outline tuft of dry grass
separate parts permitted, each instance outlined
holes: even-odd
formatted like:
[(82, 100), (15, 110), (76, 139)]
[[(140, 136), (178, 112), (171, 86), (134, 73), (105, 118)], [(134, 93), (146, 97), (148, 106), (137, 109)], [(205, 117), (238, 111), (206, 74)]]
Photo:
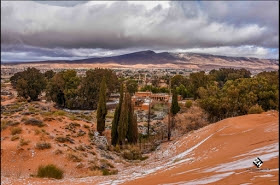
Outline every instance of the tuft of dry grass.
[(19, 142), (19, 146), (24, 146), (29, 144), (31, 142), (28, 140), (24, 140), (24, 138), (21, 138)]
[(51, 144), (46, 142), (40, 142), (36, 143), (36, 148), (40, 150), (48, 149), (51, 148)]
[(21, 134), (22, 132), (22, 128), (18, 127), (15, 127), (10, 129), (11, 133), (11, 135)]

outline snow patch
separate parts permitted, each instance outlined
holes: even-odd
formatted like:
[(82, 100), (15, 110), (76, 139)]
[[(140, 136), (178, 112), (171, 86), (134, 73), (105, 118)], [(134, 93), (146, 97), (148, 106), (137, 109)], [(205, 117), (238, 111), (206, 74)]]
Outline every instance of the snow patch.
[[(248, 168), (253, 166), (253, 163), (251, 163), (255, 160), (256, 156), (252, 157), (249, 157), (235, 161), (218, 165), (217, 166), (210, 169), (205, 170), (205, 172), (224, 172), (236, 170), (241, 169)], [(271, 159), (279, 156), (279, 147), (277, 143), (275, 143), (275, 144), (264, 147), (257, 149), (253, 150), (247, 154), (242, 154), (245, 155), (251, 155), (253, 154), (258, 155), (259, 158), (263, 161), (267, 161)], [(270, 148), (270, 150), (266, 151), (268, 153), (260, 155), (259, 154), (259, 153), (263, 153), (265, 147)]]
[(216, 182), (224, 178), (233, 174), (235, 172), (227, 172), (229, 173), (224, 173), (211, 176), (206, 178), (198, 179), (190, 181), (178, 182), (174, 183), (164, 184), (162, 185), (179, 185), (177, 184), (184, 185), (195, 185), (193, 184), (198, 185), (207, 184), (211, 183)]
[(275, 175), (268, 174), (264, 174), (266, 175), (254, 176), (257, 177), (273, 177)]

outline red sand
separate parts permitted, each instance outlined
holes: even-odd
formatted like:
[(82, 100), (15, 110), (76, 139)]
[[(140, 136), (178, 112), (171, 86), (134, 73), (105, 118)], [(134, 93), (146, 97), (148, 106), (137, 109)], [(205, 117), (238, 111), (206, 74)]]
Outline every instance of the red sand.
[[(193, 132), (187, 134), (170, 142), (163, 143), (159, 149), (152, 153), (148, 159), (137, 164), (128, 166), (117, 175), (111, 176), (94, 176), (86, 178), (70, 178), (71, 174), (76, 175), (77, 171), (73, 164), (68, 161), (63, 157), (58, 157), (51, 152), (39, 151), (36, 150), (36, 157), (32, 158), (31, 153), (27, 148), (34, 148), (34, 146), (26, 146), (24, 151), (17, 153), (15, 142), (13, 142), (8, 139), (1, 141), (1, 178), (2, 184), (100, 184), (117, 184), (121, 183), (128, 184), (140, 184), (144, 185), (155, 184), (243, 184), (278, 184), (279, 180), (278, 176), (279, 170), (279, 149), (278, 144), (279, 122), (278, 112), (274, 111), (270, 111), (260, 114), (248, 115), (226, 119)], [(45, 163), (54, 162), (64, 168), (68, 173), (64, 179), (60, 180), (41, 179), (28, 177), (28, 174), (33, 173), (39, 164)], [(256, 157), (260, 157), (264, 162), (259, 171), (252, 163)], [(38, 139), (34, 134), (28, 134), (27, 129), (31, 130), (32, 126), (27, 126), (24, 131), (25, 137), (31, 140)], [(58, 123), (51, 122), (51, 131), (55, 128), (59, 128)], [(8, 130), (2, 131), (2, 137), (9, 135)], [(8, 175), (10, 170), (14, 170), (13, 175)]]

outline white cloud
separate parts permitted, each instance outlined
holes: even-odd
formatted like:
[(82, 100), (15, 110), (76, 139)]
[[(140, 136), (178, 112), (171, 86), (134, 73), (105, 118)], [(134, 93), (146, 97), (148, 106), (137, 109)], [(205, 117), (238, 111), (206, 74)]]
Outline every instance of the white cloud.
[[(278, 26), (278, 15), (279, 11), (277, 2), (225, 2), (189, 1), (185, 2), (163, 1), (129, 1), (125, 2), (113, 1), (63, 2), (39, 2), (30, 1), (12, 2), (3, 1), (1, 4), (1, 46), (8, 45), (21, 45), (42, 48), (48, 48), (49, 56), (53, 51), (53, 56), (58, 57), (54, 52), (57, 50), (79, 57), (82, 56), (91, 56), (102, 53), (109, 55), (113, 53), (121, 53), (127, 51), (133, 51), (142, 49), (165, 50), (169, 51), (179, 48), (185, 50), (199, 49), (204, 50), (211, 50), (211, 48), (235, 48), (236, 52), (240, 48), (247, 48), (248, 55), (261, 56), (269, 55), (271, 52), (269, 48), (278, 48), (279, 31)], [(267, 53), (261, 50), (257, 52), (257, 48), (263, 48)], [(249, 49), (248, 45), (252, 47), (256, 49)], [(43, 52), (43, 49), (36, 52)]]

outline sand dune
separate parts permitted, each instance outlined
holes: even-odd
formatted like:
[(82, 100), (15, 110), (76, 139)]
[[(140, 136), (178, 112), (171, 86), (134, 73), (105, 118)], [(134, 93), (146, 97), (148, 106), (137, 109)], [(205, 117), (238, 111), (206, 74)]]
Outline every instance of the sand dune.
[[(279, 131), (278, 116), (278, 112), (274, 111), (270, 111), (260, 114), (248, 115), (226, 119), (185, 135), (170, 142), (163, 143), (157, 150), (150, 155), (149, 159), (135, 165), (131, 165), (119, 171), (119, 175), (107, 176), (96, 176), (80, 178), (74, 178), (68, 177), (61, 180), (54, 180), (33, 178), (27, 177), (19, 179), (1, 176), (2, 184), (87, 184), (164, 184), (168, 185), (179, 184), (272, 184), (278, 184), (279, 180), (278, 178), (279, 168), (278, 162), (279, 158), (278, 135)], [(259, 170), (254, 166), (253, 161), (257, 156), (264, 162)], [(29, 160), (25, 160), (21, 165), (31, 166), (36, 164)], [(6, 161), (8, 161), (4, 156), (1, 167), (5, 169)], [(71, 168), (73, 165), (69, 165), (65, 168)], [(11, 162), (8, 166), (16, 164)], [(48, 154), (44, 154), (46, 158)]]

